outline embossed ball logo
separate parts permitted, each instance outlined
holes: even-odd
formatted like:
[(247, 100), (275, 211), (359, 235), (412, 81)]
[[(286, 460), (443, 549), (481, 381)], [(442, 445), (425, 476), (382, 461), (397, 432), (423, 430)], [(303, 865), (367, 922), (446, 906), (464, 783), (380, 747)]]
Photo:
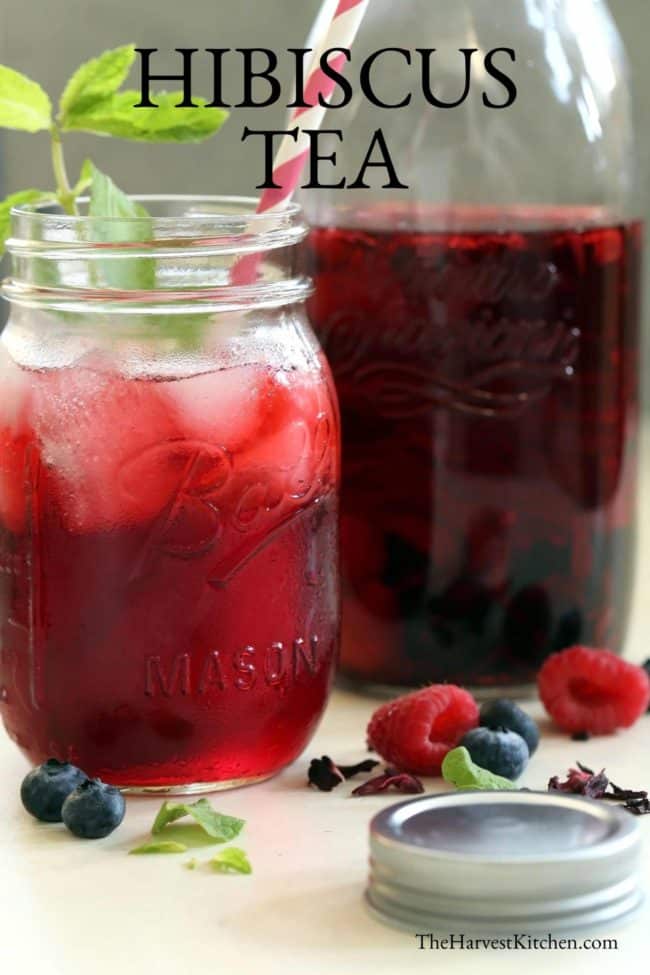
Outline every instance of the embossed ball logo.
[(262, 548), (269, 544), (284, 527), (328, 490), (331, 484), (331, 424), (327, 414), (321, 413), (310, 423), (295, 424), (299, 447), (293, 462), (259, 469), (238, 468), (237, 461), (226, 448), (198, 440), (184, 439), (152, 445), (126, 462), (119, 474), (119, 489), (127, 498), (134, 498), (153, 480), (159, 490), (163, 487), (167, 502), (154, 524), (131, 576), (131, 582), (145, 574), (160, 555), (186, 560), (210, 556), (209, 583), (219, 588)]

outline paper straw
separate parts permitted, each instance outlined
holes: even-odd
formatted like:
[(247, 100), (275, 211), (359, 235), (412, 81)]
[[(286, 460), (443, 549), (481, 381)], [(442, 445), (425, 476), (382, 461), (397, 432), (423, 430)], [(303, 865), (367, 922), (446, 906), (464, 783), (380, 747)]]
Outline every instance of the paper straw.
[[(315, 37), (314, 49), (315, 53), (311, 71), (306, 81), (304, 101), (314, 106), (309, 108), (295, 108), (291, 115), (288, 128), (299, 127), (297, 142), (290, 135), (283, 138), (274, 163), (272, 180), (280, 189), (267, 189), (263, 191), (257, 209), (258, 213), (280, 210), (290, 200), (297, 186), (309, 152), (310, 143), (304, 129), (315, 130), (320, 128), (327, 109), (319, 103), (319, 95), (326, 99), (331, 95), (337, 83), (322, 71), (318, 54), (332, 48), (351, 48), (362, 22), (370, 0), (340, 0), (322, 37)], [(338, 54), (328, 57), (328, 64), (339, 72), (346, 62), (345, 55)]]
[[(326, 49), (323, 45), (324, 40), (327, 36), (328, 30), (339, 4), (339, 0), (322, 0), (320, 9), (308, 35), (306, 46), (310, 51), (307, 67), (307, 78), (320, 62), (320, 58)], [(289, 111), (287, 120), (291, 120), (291, 112)], [(294, 87), (294, 95), (297, 93)]]
[[(304, 99), (311, 107), (294, 109), (289, 118), (287, 129), (299, 128), (297, 141), (289, 136), (284, 136), (274, 162), (272, 182), (278, 187), (264, 190), (258, 203), (256, 214), (274, 214), (286, 207), (298, 185), (310, 148), (309, 138), (303, 130), (318, 130), (328, 109), (319, 103), (319, 94), (326, 100), (334, 90), (337, 83), (323, 72), (320, 65), (320, 55), (330, 48), (350, 49), (361, 25), (370, 0), (339, 0), (331, 17), (325, 17), (329, 7), (333, 7), (334, 0), (325, 0), (311, 35), (314, 51), (305, 84)], [(238, 260), (231, 270), (231, 283), (238, 285), (249, 285), (255, 280), (262, 254), (252, 253)], [(347, 60), (343, 54), (331, 54), (327, 64), (340, 71)], [(259, 234), (264, 226), (256, 221), (249, 231)]]

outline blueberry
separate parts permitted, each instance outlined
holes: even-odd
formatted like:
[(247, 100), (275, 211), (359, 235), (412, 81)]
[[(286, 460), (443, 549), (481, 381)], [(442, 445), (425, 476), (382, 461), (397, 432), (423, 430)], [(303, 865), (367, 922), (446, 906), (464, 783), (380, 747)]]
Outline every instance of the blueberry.
[(523, 738), (528, 746), (529, 754), (532, 756), (538, 747), (540, 736), (537, 724), (530, 716), (513, 702), (506, 699), (499, 699), (482, 706), (480, 714), (480, 725), (494, 729), (503, 728), (515, 732)]
[(72, 833), (81, 838), (90, 839), (103, 838), (113, 832), (121, 823), (125, 814), (126, 803), (119, 789), (105, 784), (99, 779), (85, 779), (67, 798), (63, 806), (62, 814), (63, 822)]
[(62, 804), (68, 796), (86, 777), (84, 773), (70, 763), (62, 763), (54, 759), (48, 759), (45, 763), (29, 772), (21, 784), (21, 800), (26, 810), (37, 819), (44, 822), (62, 822)]
[(459, 744), (467, 748), (474, 763), (484, 769), (511, 780), (518, 779), (528, 763), (529, 753), (526, 741), (517, 733), (509, 730), (478, 727), (471, 730), (464, 735)]

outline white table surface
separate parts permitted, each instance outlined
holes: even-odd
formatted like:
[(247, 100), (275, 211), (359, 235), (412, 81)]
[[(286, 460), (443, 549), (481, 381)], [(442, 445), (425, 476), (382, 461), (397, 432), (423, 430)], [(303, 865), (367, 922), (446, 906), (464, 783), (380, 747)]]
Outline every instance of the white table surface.
[[(161, 800), (130, 798), (123, 827), (105, 841), (76, 841), (63, 827), (40, 825), (24, 813), (18, 798), (19, 783), (29, 767), (6, 735), (0, 730), (0, 963), (2, 972), (24, 975), (141, 975), (204, 975), (218, 973), (323, 973), (392, 973), (429, 972), (443, 964), (445, 972), (496, 971), (500, 975), (554, 971), (580, 974), (646, 963), (650, 943), (650, 900), (637, 919), (615, 930), (600, 930), (596, 936), (617, 938), (617, 951), (420, 951), (413, 936), (379, 924), (367, 915), (362, 900), (367, 868), (367, 831), (372, 814), (401, 797), (348, 798), (346, 784), (328, 795), (305, 787), (308, 758), (326, 753), (343, 763), (364, 758), (364, 728), (375, 704), (369, 699), (336, 691), (316, 737), (298, 763), (268, 783), (210, 797), (218, 809), (248, 820), (238, 843), (248, 851), (254, 870), (252, 877), (227, 876), (183, 869), (183, 861), (192, 855), (207, 858), (207, 850), (178, 856), (127, 857), (127, 851), (145, 838)], [(620, 734), (577, 744), (558, 734), (543, 718), (539, 703), (530, 711), (542, 721), (543, 739), (520, 784), (537, 789), (578, 759), (590, 766), (606, 767), (615, 782), (633, 788), (650, 786), (650, 715)], [(650, 468), (646, 463), (641, 508), (640, 557), (634, 613), (627, 655), (638, 662), (650, 656), (650, 585), (650, 504)], [(643, 869), (650, 895), (650, 816), (638, 819), (646, 838)], [(427, 787), (440, 791), (440, 781), (430, 781)]]

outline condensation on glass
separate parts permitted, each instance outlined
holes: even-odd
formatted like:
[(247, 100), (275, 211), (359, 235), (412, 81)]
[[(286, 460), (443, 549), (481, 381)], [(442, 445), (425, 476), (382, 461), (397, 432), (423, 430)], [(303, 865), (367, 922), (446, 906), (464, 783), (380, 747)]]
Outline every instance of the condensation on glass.
[(292, 761), (305, 745), (325, 707), (338, 641), (337, 490), (339, 473), (338, 416), (330, 374), (303, 311), (310, 284), (296, 268), (296, 246), (306, 231), (298, 206), (264, 219), (253, 216), (254, 201), (222, 199), (144, 199), (152, 220), (104, 220), (26, 209), (13, 214), (12, 276), (3, 289), (13, 308), (0, 347), (0, 711), (9, 734), (33, 763), (52, 757), (73, 762), (105, 781), (142, 790), (197, 791), (260, 780)]

